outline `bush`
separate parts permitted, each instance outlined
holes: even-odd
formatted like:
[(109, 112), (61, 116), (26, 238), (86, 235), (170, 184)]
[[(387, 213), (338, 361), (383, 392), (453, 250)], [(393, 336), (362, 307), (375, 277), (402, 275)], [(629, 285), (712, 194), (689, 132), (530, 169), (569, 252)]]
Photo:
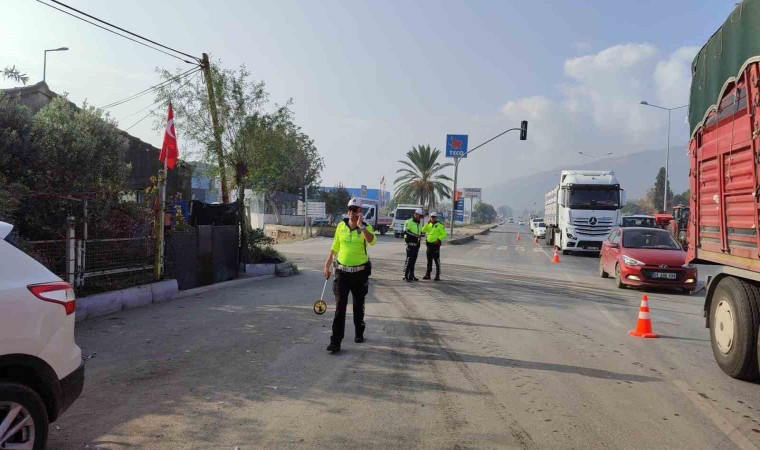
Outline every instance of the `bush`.
[(248, 231), (247, 240), (248, 246), (243, 253), (242, 258), (244, 262), (249, 264), (266, 263), (282, 263), (287, 259), (271, 247), (275, 243), (273, 239), (265, 234), (263, 229), (254, 229)]

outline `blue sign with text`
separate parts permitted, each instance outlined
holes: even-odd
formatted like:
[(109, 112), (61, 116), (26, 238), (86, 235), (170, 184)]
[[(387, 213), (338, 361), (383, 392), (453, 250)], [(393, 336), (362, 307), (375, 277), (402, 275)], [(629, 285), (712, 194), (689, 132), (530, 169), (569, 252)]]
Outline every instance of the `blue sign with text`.
[(448, 134), (446, 140), (446, 157), (458, 158), (462, 157), (466, 158), (467, 151), (468, 145), (468, 135), (456, 135)]

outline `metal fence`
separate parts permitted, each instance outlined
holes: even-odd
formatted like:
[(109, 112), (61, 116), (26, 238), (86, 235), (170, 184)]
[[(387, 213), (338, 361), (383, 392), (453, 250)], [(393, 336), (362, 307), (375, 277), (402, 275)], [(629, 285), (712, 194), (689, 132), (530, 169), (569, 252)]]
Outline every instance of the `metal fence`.
[(124, 288), (151, 282), (153, 277), (155, 260), (155, 240), (147, 237), (137, 238), (103, 239), (76, 240), (76, 266), (74, 275), (75, 285), (80, 291), (97, 292)]

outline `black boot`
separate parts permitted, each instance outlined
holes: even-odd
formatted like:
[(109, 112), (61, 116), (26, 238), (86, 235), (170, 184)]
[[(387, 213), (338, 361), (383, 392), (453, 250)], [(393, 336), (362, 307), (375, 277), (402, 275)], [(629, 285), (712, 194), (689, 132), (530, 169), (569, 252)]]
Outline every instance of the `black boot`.
[(427, 273), (423, 278), (423, 280), (429, 280), (431, 279), (430, 274), (431, 273)]
[(340, 351), (340, 344), (332, 343), (332, 342), (328, 345), (327, 350), (331, 353), (336, 353)]

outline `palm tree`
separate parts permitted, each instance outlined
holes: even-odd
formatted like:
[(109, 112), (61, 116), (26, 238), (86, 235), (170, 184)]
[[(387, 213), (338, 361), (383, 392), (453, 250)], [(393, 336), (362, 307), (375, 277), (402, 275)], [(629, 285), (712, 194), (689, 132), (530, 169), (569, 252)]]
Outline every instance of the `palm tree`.
[(415, 201), (424, 206), (429, 211), (438, 206), (439, 200), (451, 198), (451, 188), (444, 182), (453, 181), (449, 176), (438, 173), (444, 169), (454, 164), (450, 163), (441, 164), (438, 160), (441, 151), (427, 145), (418, 145), (406, 153), (408, 160), (398, 161), (405, 166), (395, 172), (401, 175), (395, 180), (396, 188), (394, 194), (396, 198)]

